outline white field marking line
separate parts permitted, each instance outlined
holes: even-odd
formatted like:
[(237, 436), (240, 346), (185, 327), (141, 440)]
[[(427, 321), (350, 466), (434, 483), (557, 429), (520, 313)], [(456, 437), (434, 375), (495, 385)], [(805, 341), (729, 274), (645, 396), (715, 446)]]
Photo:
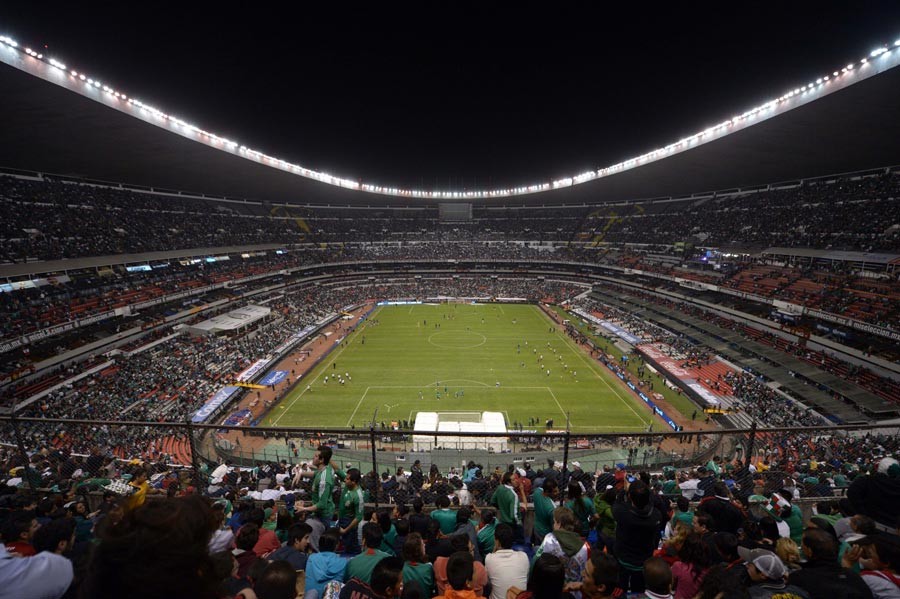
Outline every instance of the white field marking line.
[(557, 398), (550, 387), (546, 387), (547, 390), (551, 395), (554, 400), (554, 401), (560, 410), (564, 418), (565, 416), (566, 418), (566, 413), (563, 409)]
[(468, 379), (445, 379), (447, 380), (435, 381), (424, 386), (429, 387), (434, 386), (436, 387), (442, 384), (445, 385), (452, 382), (458, 381), (470, 383), (486, 387), (490, 387), (490, 385), (482, 382)]
[(348, 421), (347, 426), (350, 426), (354, 417), (365, 398), (370, 388), (371, 387), (367, 387), (366, 391), (365, 391), (357, 404)]
[(503, 314), (505, 317), (505, 312), (502, 306), (502, 304), (496, 304), (499, 309), (502, 315)]
[[(383, 386), (377, 385), (369, 386), (369, 389), (419, 389), (424, 388), (420, 385), (387, 385)], [(526, 389), (530, 390), (541, 389), (546, 389), (546, 386), (502, 386), (501, 389)], [(491, 388), (495, 386), (477, 382), (475, 381), (467, 381), (470, 382), (475, 383), (475, 385), (469, 385), (455, 386), (458, 388), (471, 388), (476, 386), (487, 387)], [(433, 383), (424, 386), (424, 387), (425, 388), (437, 386)], [(450, 383), (451, 379), (445, 382)], [(440, 385), (444, 385), (443, 380)], [(462, 379), (453, 379), (457, 381)]]
[[(323, 372), (327, 372), (327, 364), (332, 363), (337, 359), (350, 344), (348, 343), (346, 346), (339, 349), (328, 363), (324, 364), (318, 375), (311, 382), (307, 382), (308, 386), (312, 386), (315, 382), (319, 380)], [(284, 415), (288, 413), (295, 403), (307, 392), (305, 388), (284, 410), (272, 423), (272, 426), (276, 426), (277, 424)], [(353, 332), (349, 338), (344, 339), (349, 342), (351, 339), (355, 339), (365, 327), (359, 325)], [(380, 312), (381, 308), (377, 308), (375, 312), (371, 313), (374, 315)]]
[[(487, 341), (487, 339), (485, 335), (471, 331), (465, 331), (467, 332), (482, 337), (482, 341), (478, 344), (465, 346), (448, 346), (433, 342), (432, 339), (435, 335), (439, 335), (446, 331), (439, 331), (434, 333), (433, 333), (428, 337), (427, 342), (432, 345), (441, 349), (461, 350), (466, 349), (471, 349), (485, 345)], [(447, 331), (448, 332), (460, 332), (458, 331)]]
[[(602, 375), (596, 371), (591, 363), (584, 357), (583, 352), (575, 350), (582, 362), (586, 364), (591, 372), (595, 374), (596, 377), (602, 381), (604, 385), (612, 391), (616, 397), (620, 399), (635, 415), (639, 420), (645, 424), (647, 424), (652, 421), (645, 420), (634, 408), (629, 401), (622, 397), (618, 391), (610, 385)], [(557, 330), (557, 334), (568, 346), (568, 339), (564, 337)]]
[(635, 432), (646, 432), (645, 427), (622, 426), (610, 425), (599, 426), (593, 425), (573, 425), (569, 427), (572, 429), (584, 429), (588, 430), (599, 429), (610, 429), (620, 431), (626, 431), (631, 430)]
[[(650, 420), (645, 420), (634, 408), (629, 401), (620, 395), (618, 391), (611, 386), (602, 375), (595, 370), (593, 364), (586, 359), (583, 352), (566, 337), (560, 333), (558, 329), (555, 332), (556, 336), (559, 337), (563, 344), (576, 354), (579, 358), (589, 369), (604, 385), (612, 391), (614, 395), (628, 407), (642, 423), (647, 424), (652, 421), (652, 416)], [(547, 314), (535, 307), (547, 322), (557, 325)]]

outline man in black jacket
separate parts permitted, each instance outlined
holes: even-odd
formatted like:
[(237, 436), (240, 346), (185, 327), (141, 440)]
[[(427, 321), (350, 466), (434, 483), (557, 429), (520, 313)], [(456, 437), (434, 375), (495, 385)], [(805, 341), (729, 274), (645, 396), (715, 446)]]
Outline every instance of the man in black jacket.
[(662, 516), (651, 504), (651, 491), (645, 483), (639, 480), (630, 483), (626, 474), (625, 488), (618, 494), (612, 509), (617, 524), (615, 546), (615, 553), (619, 562), (619, 587), (628, 592), (635, 593), (644, 592), (643, 563), (651, 557), (659, 542)]
[(880, 530), (893, 533), (900, 524), (898, 517), (898, 505), (900, 505), (900, 465), (892, 458), (883, 458), (879, 464), (877, 472), (854, 479), (847, 492), (847, 496), (851, 504), (857, 513), (869, 516), (875, 520)]
[(727, 485), (720, 481), (713, 486), (712, 495), (705, 495), (700, 503), (699, 510), (708, 514), (713, 518), (713, 528), (715, 532), (726, 532), (734, 534), (743, 526), (744, 514), (731, 501)]
[(837, 560), (838, 552), (837, 542), (832, 535), (820, 529), (809, 529), (803, 534), (802, 545), (803, 553), (810, 557), (801, 569), (789, 574), (789, 583), (797, 586), (808, 592), (812, 598), (854, 599), (872, 599), (873, 596), (868, 586), (856, 572), (841, 567)]

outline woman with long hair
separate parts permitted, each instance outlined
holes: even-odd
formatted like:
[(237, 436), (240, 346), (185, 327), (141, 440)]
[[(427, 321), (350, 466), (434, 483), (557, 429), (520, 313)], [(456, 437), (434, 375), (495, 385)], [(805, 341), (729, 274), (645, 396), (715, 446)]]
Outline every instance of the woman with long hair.
[(691, 532), (686, 536), (678, 553), (678, 559), (672, 567), (673, 581), (675, 593), (675, 599), (691, 599), (697, 594), (704, 576), (713, 563), (710, 547), (697, 533)]
[(578, 482), (572, 481), (567, 488), (567, 500), (564, 505), (573, 511), (576, 521), (576, 531), (583, 537), (587, 536), (593, 523), (596, 518), (594, 503), (587, 498), (583, 497), (582, 487)]

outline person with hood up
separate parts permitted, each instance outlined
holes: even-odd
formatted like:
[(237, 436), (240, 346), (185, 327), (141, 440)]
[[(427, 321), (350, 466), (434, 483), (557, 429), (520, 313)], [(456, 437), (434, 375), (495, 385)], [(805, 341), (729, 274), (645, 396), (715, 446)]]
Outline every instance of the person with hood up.
[(590, 546), (576, 531), (576, 518), (571, 509), (563, 506), (554, 509), (554, 526), (553, 531), (545, 536), (535, 555), (533, 565), (545, 552), (554, 555), (561, 559), (564, 565), (566, 583), (576, 583), (582, 581), (583, 573), (590, 555)]
[(615, 553), (619, 562), (620, 587), (627, 592), (638, 593), (645, 591), (642, 564), (653, 555), (658, 543), (662, 516), (651, 503), (651, 495), (649, 487), (639, 479), (630, 483), (626, 477), (623, 490), (618, 493), (612, 510), (616, 523)]

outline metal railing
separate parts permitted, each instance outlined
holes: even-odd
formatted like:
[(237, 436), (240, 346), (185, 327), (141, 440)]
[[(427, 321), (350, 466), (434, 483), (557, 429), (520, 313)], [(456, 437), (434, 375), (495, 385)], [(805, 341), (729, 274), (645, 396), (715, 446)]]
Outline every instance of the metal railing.
[(416, 461), (426, 473), (434, 464), (440, 472), (461, 471), (469, 461), (479, 464), (483, 471), (506, 470), (509, 466), (543, 468), (549, 463), (560, 462), (563, 469), (571, 470), (575, 461), (585, 472), (593, 472), (618, 463), (626, 463), (633, 470), (659, 471), (665, 467), (685, 468), (702, 465), (718, 456), (725, 462), (751, 459), (754, 463), (769, 458), (803, 459), (801, 455), (785, 455), (803, 442), (813, 453), (816, 439), (879, 433), (899, 435), (900, 426), (857, 425), (822, 427), (749, 428), (745, 429), (671, 432), (575, 433), (568, 430), (544, 431), (422, 433), (371, 426), (366, 429), (318, 429), (299, 427), (251, 427), (179, 422), (97, 421), (80, 419), (26, 418), (0, 414), (0, 441), (16, 448), (22, 466), (29, 463), (33, 454), (43, 448), (60, 448), (72, 453), (88, 454), (92, 449), (124, 459), (139, 458), (190, 467), (197, 486), (204, 485), (203, 474), (210, 466), (228, 460), (241, 468), (282, 461), (292, 464), (309, 462), (318, 445), (325, 444), (333, 448), (333, 463), (341, 468), (356, 467), (365, 472), (395, 474), (398, 466), (408, 471)]

